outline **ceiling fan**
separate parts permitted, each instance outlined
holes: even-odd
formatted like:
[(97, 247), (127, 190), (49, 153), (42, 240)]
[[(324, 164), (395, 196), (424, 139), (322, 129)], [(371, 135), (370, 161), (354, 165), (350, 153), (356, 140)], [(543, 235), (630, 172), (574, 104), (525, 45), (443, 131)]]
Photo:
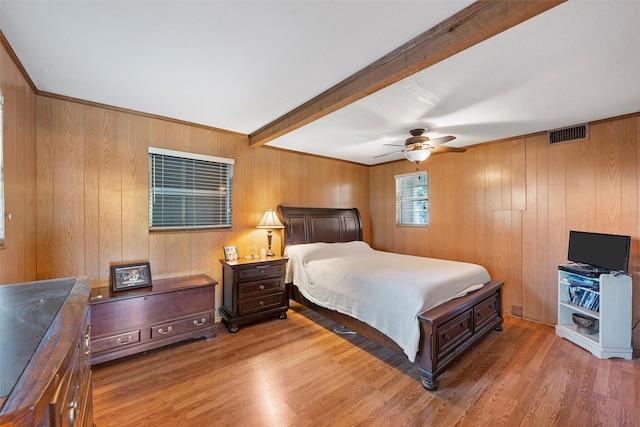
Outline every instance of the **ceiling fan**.
[(405, 147), (401, 150), (396, 151), (376, 156), (376, 158), (401, 152), (410, 161), (417, 165), (422, 161), (426, 160), (431, 155), (440, 154), (450, 152), (465, 152), (467, 149), (452, 147), (447, 147), (440, 145), (453, 140), (457, 138), (450, 135), (432, 139), (423, 135), (425, 128), (418, 128), (410, 131), (411, 137), (405, 140), (404, 145), (392, 144), (383, 144), (387, 146), (392, 146)]

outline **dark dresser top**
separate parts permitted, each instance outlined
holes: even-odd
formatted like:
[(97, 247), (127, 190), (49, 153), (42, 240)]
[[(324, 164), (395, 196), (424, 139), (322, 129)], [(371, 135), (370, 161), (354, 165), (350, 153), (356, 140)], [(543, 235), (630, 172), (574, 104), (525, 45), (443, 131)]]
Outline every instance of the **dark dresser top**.
[(0, 323), (2, 327), (0, 331), (0, 397), (8, 395), (34, 353), (76, 281), (74, 278), (16, 284), (12, 285), (0, 285)]

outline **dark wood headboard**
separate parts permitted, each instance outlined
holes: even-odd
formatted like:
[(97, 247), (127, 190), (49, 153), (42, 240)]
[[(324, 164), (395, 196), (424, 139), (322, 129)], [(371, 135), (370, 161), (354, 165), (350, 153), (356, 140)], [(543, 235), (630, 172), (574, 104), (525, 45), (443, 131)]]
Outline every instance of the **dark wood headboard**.
[(285, 235), (284, 240), (285, 246), (296, 244), (320, 242), (334, 243), (338, 242), (359, 241), (363, 240), (363, 234), (361, 217), (357, 208), (324, 208), (290, 207), (279, 205), (278, 210), (283, 221)]

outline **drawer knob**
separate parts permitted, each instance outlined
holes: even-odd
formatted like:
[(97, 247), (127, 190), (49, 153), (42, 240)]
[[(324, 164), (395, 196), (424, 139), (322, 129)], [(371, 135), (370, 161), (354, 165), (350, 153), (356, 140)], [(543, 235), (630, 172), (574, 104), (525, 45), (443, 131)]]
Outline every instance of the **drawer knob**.
[(460, 327), (464, 329), (466, 326), (464, 322), (461, 322), (460, 325)]
[(262, 274), (264, 274), (264, 269), (260, 269), (259, 272)]
[(265, 290), (263, 289), (265, 288), (263, 284), (261, 284), (260, 286), (259, 284), (259, 289), (261, 290)]
[(91, 327), (89, 324), (86, 329), (84, 339), (84, 354), (89, 355), (91, 352)]
[(444, 340), (449, 340), (450, 338), (450, 336), (449, 335), (445, 333), (446, 334), (442, 334), (444, 335), (442, 336)]
[(69, 426), (72, 427), (77, 423), (75, 423), (79, 409), (78, 404), (76, 397), (76, 392), (80, 386), (75, 383), (72, 389), (70, 399), (71, 399), (68, 405), (69, 412), (68, 415)]
[(163, 329), (164, 328), (159, 328), (158, 331), (158, 333), (163, 334), (167, 334), (172, 331), (172, 327), (170, 325), (165, 332)]
[(131, 342), (133, 338), (131, 337), (133, 336), (129, 335), (126, 341), (123, 341), (121, 337), (116, 340), (117, 343), (120, 344), (127, 344)]
[(203, 317), (200, 321), (196, 320), (193, 321), (194, 325), (199, 326), (200, 326), (206, 323), (206, 319), (204, 318)]
[(259, 305), (262, 306), (264, 306), (264, 301), (260, 300), (262, 301), (259, 301)]

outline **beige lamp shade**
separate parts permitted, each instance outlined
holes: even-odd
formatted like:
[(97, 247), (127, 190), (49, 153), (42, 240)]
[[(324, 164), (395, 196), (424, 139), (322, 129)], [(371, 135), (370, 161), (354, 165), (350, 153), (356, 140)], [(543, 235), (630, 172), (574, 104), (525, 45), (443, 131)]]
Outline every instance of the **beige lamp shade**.
[(276, 213), (272, 209), (268, 209), (257, 226), (257, 228), (269, 229), (278, 228), (284, 228), (284, 225), (280, 221)]

